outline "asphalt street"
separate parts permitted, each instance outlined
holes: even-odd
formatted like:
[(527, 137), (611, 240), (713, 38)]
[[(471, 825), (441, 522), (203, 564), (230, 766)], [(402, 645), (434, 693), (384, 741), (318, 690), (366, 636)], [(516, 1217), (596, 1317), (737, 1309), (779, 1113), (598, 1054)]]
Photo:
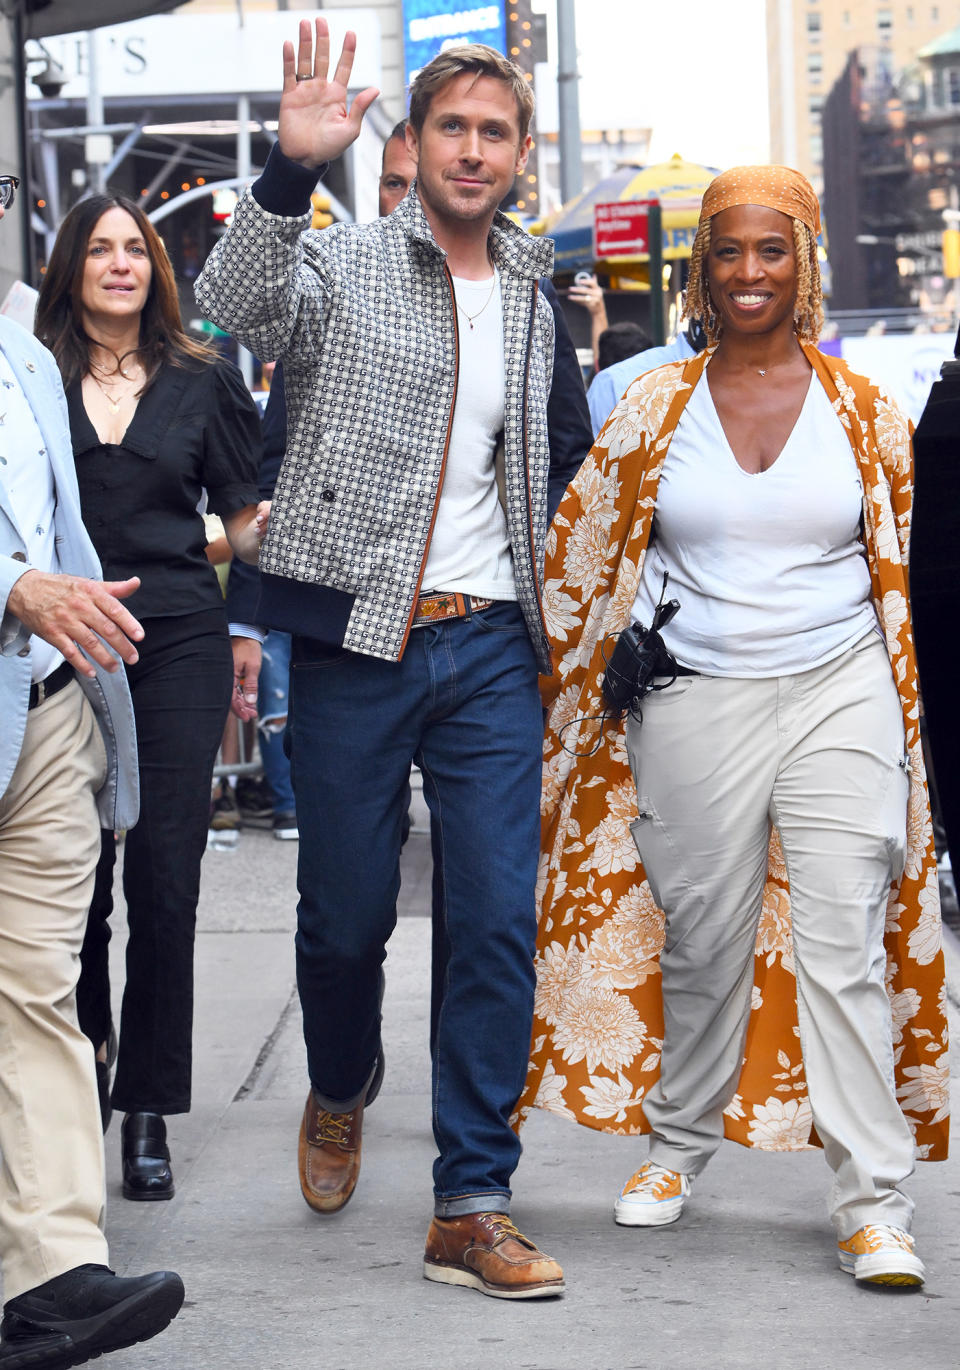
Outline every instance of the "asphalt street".
[[(305, 1207), (296, 1178), (296, 1139), (307, 1086), (293, 965), (296, 844), (276, 842), (267, 831), (244, 831), (235, 850), (207, 852), (199, 915), (194, 1111), (169, 1121), (177, 1194), (170, 1203), (131, 1203), (121, 1197), (118, 1120), (108, 1134), (108, 1230), (115, 1267), (123, 1274), (167, 1266), (183, 1274), (188, 1300), (178, 1320), (156, 1341), (109, 1357), (110, 1370), (191, 1370), (195, 1367), (321, 1367), (325, 1370), (476, 1370), (494, 1363), (520, 1370), (787, 1370), (945, 1370), (956, 1365), (960, 1338), (960, 1160), (921, 1165), (911, 1187), (918, 1204), (914, 1232), (929, 1275), (922, 1292), (859, 1289), (838, 1269), (825, 1204), (829, 1176), (820, 1153), (768, 1155), (727, 1143), (699, 1181), (681, 1222), (658, 1231), (617, 1228), (611, 1215), (616, 1190), (646, 1152), (643, 1140), (602, 1135), (538, 1112), (524, 1129), (525, 1153), (515, 1180), (513, 1219), (566, 1267), (567, 1293), (564, 1299), (512, 1304), (422, 1280), (421, 1257), (431, 1210), (430, 1080), (428, 1046), (429, 840), (419, 824), (405, 850), (401, 916), (390, 949), (384, 1010), (387, 1071), (382, 1093), (365, 1120), (363, 1172), (355, 1197), (340, 1214), (322, 1219)], [(949, 947), (954, 1017), (960, 1009), (960, 951)], [(121, 984), (123, 937), (118, 931), (113, 948), (116, 983)]]

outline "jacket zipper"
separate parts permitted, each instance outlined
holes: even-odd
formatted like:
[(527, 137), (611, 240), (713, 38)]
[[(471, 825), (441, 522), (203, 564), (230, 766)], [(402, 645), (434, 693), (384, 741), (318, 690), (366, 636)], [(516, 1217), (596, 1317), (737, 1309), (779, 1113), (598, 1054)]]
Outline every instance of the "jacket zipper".
[(548, 640), (546, 631), (545, 618), (538, 577), (532, 516), (532, 491), (530, 479), (528, 443), (527, 438), (527, 407), (529, 387), (530, 363), (539, 289), (539, 282), (533, 281), (533, 305), (527, 339), (523, 394), (522, 399), (522, 444), (527, 497), (527, 528), (532, 577), (542, 635)]
[(414, 596), (400, 649), (398, 660), (402, 660), (416, 613), (417, 602), (419, 597), (442, 492), (458, 389), (459, 369), (459, 330), (456, 314), (456, 301), (455, 290), (449, 269), (444, 261), (443, 265), (451, 298), (455, 340), (454, 392), (449, 413), (440, 475), (427, 538), (420, 567)]

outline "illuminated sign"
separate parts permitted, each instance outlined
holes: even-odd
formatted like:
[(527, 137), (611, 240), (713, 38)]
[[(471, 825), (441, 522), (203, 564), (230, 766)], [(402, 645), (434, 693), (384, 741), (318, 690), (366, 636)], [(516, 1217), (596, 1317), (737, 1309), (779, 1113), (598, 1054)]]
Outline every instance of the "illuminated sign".
[(468, 0), (446, 0), (403, 0), (404, 50), (405, 82), (408, 86), (423, 66), (448, 47), (466, 43), (484, 43), (502, 52), (506, 52), (506, 16), (504, 0), (486, 4), (470, 4)]

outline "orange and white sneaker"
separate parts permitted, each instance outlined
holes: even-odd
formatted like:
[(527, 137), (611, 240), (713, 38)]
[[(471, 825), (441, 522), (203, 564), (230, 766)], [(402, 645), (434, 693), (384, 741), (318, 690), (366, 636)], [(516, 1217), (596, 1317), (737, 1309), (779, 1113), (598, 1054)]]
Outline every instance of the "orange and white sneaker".
[(870, 1224), (861, 1228), (847, 1240), (838, 1243), (839, 1262), (842, 1269), (859, 1281), (888, 1286), (921, 1286), (924, 1282), (925, 1268), (914, 1250), (914, 1240), (906, 1231), (898, 1227), (878, 1224)]
[(648, 1161), (625, 1184), (618, 1197), (615, 1206), (615, 1220), (619, 1225), (638, 1226), (654, 1226), (670, 1224), (680, 1218), (685, 1198), (691, 1192), (692, 1178)]

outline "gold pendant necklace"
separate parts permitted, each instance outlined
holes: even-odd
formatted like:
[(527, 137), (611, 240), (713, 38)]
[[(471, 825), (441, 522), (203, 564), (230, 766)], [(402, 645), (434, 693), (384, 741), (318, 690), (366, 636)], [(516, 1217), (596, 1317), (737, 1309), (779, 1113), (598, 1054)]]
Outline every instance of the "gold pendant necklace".
[(480, 309), (475, 312), (471, 315), (463, 308), (455, 294), (456, 303), (459, 310), (467, 320), (471, 331), (475, 331), (474, 322), (485, 310), (490, 303), (497, 284), (498, 276), (495, 268), (489, 294)]
[[(110, 394), (101, 383), (92, 369), (89, 369), (88, 374), (107, 402), (110, 412), (115, 415), (119, 413), (121, 405), (125, 400), (129, 398), (133, 391), (128, 391), (122, 394), (118, 400), (114, 400)], [(124, 376), (124, 380), (131, 378)], [(125, 375), (121, 371), (120, 375)]]

